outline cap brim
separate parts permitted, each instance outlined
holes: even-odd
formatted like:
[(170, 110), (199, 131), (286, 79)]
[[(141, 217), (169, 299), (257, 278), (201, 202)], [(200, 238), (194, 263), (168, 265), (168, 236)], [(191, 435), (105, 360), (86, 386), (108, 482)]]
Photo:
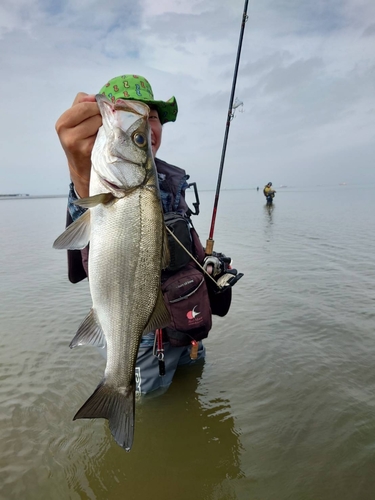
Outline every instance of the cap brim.
[(156, 108), (158, 112), (160, 121), (163, 124), (169, 122), (173, 122), (177, 119), (178, 109), (177, 102), (174, 96), (165, 102), (163, 101), (150, 101), (150, 105)]

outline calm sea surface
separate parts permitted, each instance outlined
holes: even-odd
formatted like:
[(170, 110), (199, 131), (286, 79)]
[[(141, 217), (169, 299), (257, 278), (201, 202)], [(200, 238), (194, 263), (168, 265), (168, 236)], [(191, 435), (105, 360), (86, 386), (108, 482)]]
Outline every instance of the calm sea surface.
[[(66, 202), (65, 198), (0, 200), (0, 499), (24, 499), (235, 500), (373, 500), (375, 496), (375, 200), (373, 188), (337, 186), (306, 189), (279, 189), (272, 210), (265, 207), (263, 194), (254, 190), (222, 191), (215, 234), (215, 249), (233, 257), (235, 267), (246, 274), (235, 287), (232, 308), (226, 318), (215, 318), (213, 330), (206, 342), (207, 358), (204, 365), (179, 370), (167, 394), (137, 402), (135, 440), (131, 453), (127, 453), (114, 443), (105, 420), (72, 422), (73, 415), (100, 382), (105, 364), (95, 348), (68, 349), (69, 342), (91, 307), (87, 281), (73, 286), (66, 278), (66, 252), (52, 249), (52, 242), (64, 228)], [(200, 192), (202, 214), (194, 222), (204, 242), (207, 237), (214, 192)]]

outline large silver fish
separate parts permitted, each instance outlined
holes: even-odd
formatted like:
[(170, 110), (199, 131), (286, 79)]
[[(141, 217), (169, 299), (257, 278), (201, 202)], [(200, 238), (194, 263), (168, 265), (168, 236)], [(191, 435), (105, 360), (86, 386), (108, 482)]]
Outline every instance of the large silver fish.
[(170, 319), (161, 294), (160, 281), (161, 270), (169, 264), (169, 255), (155, 165), (152, 157), (150, 131), (148, 121), (149, 107), (142, 102), (117, 100), (114, 104), (103, 95), (96, 95), (103, 122), (93, 148), (89, 198), (78, 200), (77, 204), (89, 209), (64, 232), (54, 243), (54, 248), (67, 249), (82, 249), (90, 242), (89, 265), (89, 282), (93, 305), (91, 311), (79, 328), (69, 347), (87, 344), (99, 346), (107, 345), (107, 362), (103, 379), (92, 395), (79, 410), (74, 418), (107, 418), (113, 436), (117, 443), (128, 451), (132, 446), (134, 433), (135, 389), (135, 367), (138, 349), (142, 334), (167, 325)]

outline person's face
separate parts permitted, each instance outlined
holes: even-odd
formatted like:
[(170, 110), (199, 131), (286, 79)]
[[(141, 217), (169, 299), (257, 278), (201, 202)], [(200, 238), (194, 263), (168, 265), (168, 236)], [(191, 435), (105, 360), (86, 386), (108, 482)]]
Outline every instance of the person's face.
[(153, 156), (155, 157), (158, 150), (161, 144), (162, 134), (162, 126), (160, 122), (158, 113), (155, 109), (151, 109), (149, 115), (149, 121), (151, 132), (151, 143)]

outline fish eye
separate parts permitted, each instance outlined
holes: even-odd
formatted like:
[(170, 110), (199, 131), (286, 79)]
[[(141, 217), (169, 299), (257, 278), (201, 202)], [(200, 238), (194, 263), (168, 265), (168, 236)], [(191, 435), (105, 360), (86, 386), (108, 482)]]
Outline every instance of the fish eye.
[(140, 147), (144, 147), (145, 146), (147, 142), (146, 137), (142, 134), (138, 132), (134, 134), (133, 139), (133, 140), (136, 145)]

